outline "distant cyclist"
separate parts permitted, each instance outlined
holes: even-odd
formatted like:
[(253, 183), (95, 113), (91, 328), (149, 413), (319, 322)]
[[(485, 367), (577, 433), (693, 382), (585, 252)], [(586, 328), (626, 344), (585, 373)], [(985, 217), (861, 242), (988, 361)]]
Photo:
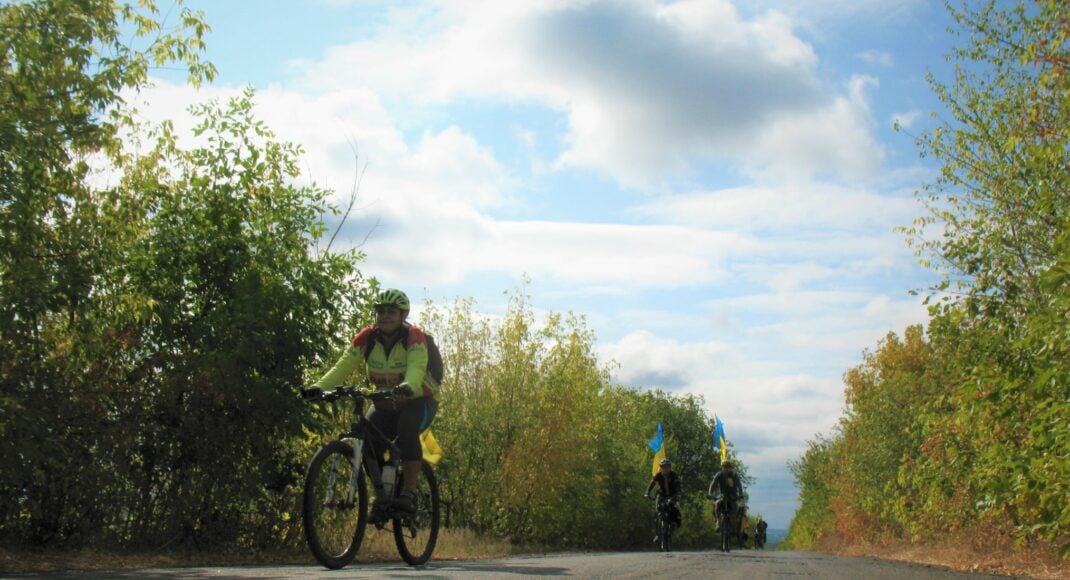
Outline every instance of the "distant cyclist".
[[(433, 391), (437, 386), (427, 372), (429, 356), (423, 331), (405, 321), (411, 308), (406, 293), (396, 289), (385, 289), (378, 294), (375, 305), (376, 323), (360, 330), (335, 365), (313, 387), (326, 390), (343, 384), (354, 371), (361, 371), (378, 389), (393, 390), (396, 396), (390, 401), (377, 401), (367, 415), (369, 420), (389, 438), (397, 437), (396, 443), (400, 449), (404, 475), (401, 492), (395, 505), (402, 510), (415, 511), (417, 506), (418, 475), (421, 469), (422, 453), (419, 436), (429, 425), (438, 410)], [(377, 497), (371, 516), (372, 524), (383, 520), (387, 499)], [(374, 449), (381, 464), (386, 449)]]
[(759, 515), (756, 525), (756, 543), (760, 548), (766, 543), (767, 537), (766, 531), (768, 526), (767, 522)]
[(735, 472), (733, 463), (727, 460), (722, 462), (720, 471), (713, 477), (707, 494), (711, 497), (717, 497), (713, 509), (714, 521), (719, 523), (718, 515), (723, 502), (727, 501), (727, 513), (734, 517), (733, 511), (738, 509), (738, 504), (743, 496), (742, 482)]
[(656, 497), (663, 498), (668, 502), (670, 521), (678, 529), (682, 523), (682, 515), (677, 506), (681, 493), (681, 486), (678, 475), (672, 470), (672, 462), (666, 458), (659, 463), (659, 472), (653, 476), (646, 490), (645, 495), (650, 498), (650, 492), (656, 486), (658, 490)]

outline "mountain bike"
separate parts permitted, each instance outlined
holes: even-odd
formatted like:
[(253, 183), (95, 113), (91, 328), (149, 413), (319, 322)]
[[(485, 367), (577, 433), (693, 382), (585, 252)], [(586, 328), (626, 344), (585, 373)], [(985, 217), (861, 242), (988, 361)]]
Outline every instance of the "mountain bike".
[(766, 532), (761, 530), (756, 530), (754, 541), (755, 549), (763, 549), (767, 539)]
[(739, 512), (738, 507), (734, 501), (726, 499), (721, 501), (716, 515), (720, 532), (720, 546), (721, 551), (727, 553), (731, 551), (733, 540), (739, 541), (738, 527), (739, 523), (738, 518)]
[(659, 494), (656, 498), (655, 526), (656, 532), (656, 542), (658, 543), (660, 551), (666, 552), (671, 551), (672, 541), (672, 535), (675, 529), (675, 525), (672, 521), (671, 512), (672, 503), (670, 499)]
[[(407, 512), (394, 505), (404, 481), (400, 449), (364, 416), (365, 401), (393, 401), (394, 393), (387, 391), (366, 391), (357, 387), (342, 386), (332, 391), (302, 389), (302, 396), (309, 402), (333, 402), (349, 400), (353, 402), (355, 418), (349, 429), (322, 446), (311, 459), (305, 478), (302, 517), (307, 543), (317, 561), (329, 569), (340, 569), (353, 561), (362, 543), (368, 521), (369, 494), (368, 483), (371, 482), (377, 498), (385, 498), (383, 520), (373, 524), (379, 530), (390, 528), (399, 554), (409, 565), (421, 565), (429, 560), (437, 542), (440, 519), (440, 500), (437, 482), (432, 468), (426, 461), (422, 461), (415, 512)], [(371, 449), (373, 441), (379, 447), (389, 450), (389, 460), (381, 467)]]

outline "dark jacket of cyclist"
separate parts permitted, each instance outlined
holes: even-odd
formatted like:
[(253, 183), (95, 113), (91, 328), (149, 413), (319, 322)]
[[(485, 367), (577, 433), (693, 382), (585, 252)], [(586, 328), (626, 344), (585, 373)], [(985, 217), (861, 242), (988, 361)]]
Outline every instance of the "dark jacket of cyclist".
[(682, 522), (682, 515), (676, 505), (678, 503), (681, 493), (681, 486), (678, 475), (671, 468), (671, 461), (668, 459), (663, 459), (659, 465), (659, 472), (653, 476), (646, 490), (645, 495), (649, 497), (651, 490), (657, 487), (657, 497), (663, 497), (670, 500), (669, 507), (671, 520), (679, 526)]
[[(376, 324), (362, 329), (336, 363), (314, 386), (323, 389), (330, 389), (342, 384), (356, 371), (362, 371), (378, 389), (395, 389), (400, 394), (391, 401), (377, 401), (367, 418), (389, 438), (396, 437), (404, 468), (403, 494), (400, 499), (403, 506), (414, 501), (422, 458), (419, 436), (430, 424), (437, 410), (433, 389), (437, 386), (427, 372), (428, 352), (424, 335), (420, 329), (405, 322), (411, 308), (407, 297), (401, 290), (385, 289), (378, 295), (375, 306)], [(381, 461), (385, 449), (374, 449)]]
[(721, 470), (714, 476), (709, 487), (708, 494), (711, 497), (719, 497), (714, 505), (714, 513), (715, 521), (723, 501), (728, 500), (728, 509), (734, 508), (738, 505), (738, 501), (743, 498), (743, 486), (738, 474), (735, 473), (733, 464), (729, 461), (724, 461), (721, 466)]

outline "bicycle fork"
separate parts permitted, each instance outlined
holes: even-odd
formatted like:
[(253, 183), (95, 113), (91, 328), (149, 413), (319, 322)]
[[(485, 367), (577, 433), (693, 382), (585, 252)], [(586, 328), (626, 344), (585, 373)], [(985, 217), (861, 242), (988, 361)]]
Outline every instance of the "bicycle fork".
[[(361, 460), (364, 441), (359, 438), (344, 438), (340, 440), (348, 443), (354, 448), (354, 453), (351, 459), (351, 466), (349, 480), (345, 498), (342, 505), (348, 507), (355, 505), (355, 496), (362, 466)], [(328, 506), (333, 504), (338, 472), (338, 462), (342, 459), (336, 454), (332, 460), (325, 502)]]

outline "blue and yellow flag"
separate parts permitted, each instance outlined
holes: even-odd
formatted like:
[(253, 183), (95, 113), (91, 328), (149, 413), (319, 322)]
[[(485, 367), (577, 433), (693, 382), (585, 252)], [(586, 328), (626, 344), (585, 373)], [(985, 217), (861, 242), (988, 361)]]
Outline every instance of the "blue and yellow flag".
[(437, 440), (429, 429), (420, 434), (420, 440), (424, 460), (433, 465), (437, 465), (441, 459), (443, 451)]
[(713, 439), (714, 449), (720, 451), (720, 457), (722, 464), (727, 458), (728, 453), (723, 423), (715, 414), (715, 423), (713, 431)]
[(652, 475), (657, 473), (659, 470), (659, 462), (666, 457), (664, 441), (663, 428), (661, 423), (658, 423), (655, 437), (648, 442), (648, 447), (655, 452), (652, 469)]

